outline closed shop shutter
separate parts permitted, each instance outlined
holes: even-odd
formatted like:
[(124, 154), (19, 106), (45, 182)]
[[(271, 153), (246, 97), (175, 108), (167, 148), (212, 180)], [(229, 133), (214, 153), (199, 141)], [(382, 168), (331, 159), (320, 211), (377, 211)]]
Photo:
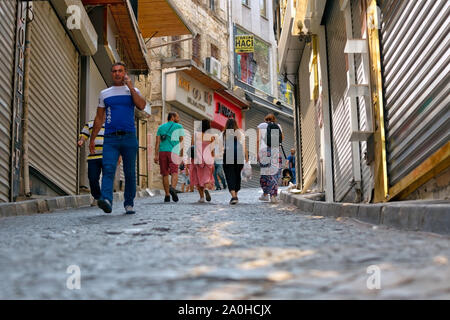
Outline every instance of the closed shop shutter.
[[(372, 171), (370, 166), (366, 162), (367, 142), (363, 140), (360, 144), (361, 170), (362, 185), (363, 201), (370, 201), (374, 184)], [(362, 25), (361, 17), (362, 13), (361, 4), (361, 0), (352, 0), (351, 4), (353, 33), (355, 39), (361, 39), (362, 35), (361, 31)], [(366, 108), (371, 106), (366, 106), (366, 101), (362, 96), (357, 98), (359, 118), (359, 131), (369, 131), (367, 120), (368, 118)], [(361, 54), (355, 54), (355, 60), (356, 78), (357, 84), (364, 84), (368, 83), (369, 75), (365, 75), (363, 62)]]
[(29, 103), (29, 141), (30, 165), (68, 194), (73, 194), (77, 192), (77, 149), (76, 144), (78, 133), (78, 114), (79, 54), (70, 39), (54, 11), (48, 2), (39, 2), (34, 2), (34, 17), (31, 40)]
[[(278, 122), (282, 128), (284, 137), (282, 145), (285, 151), (286, 155), (286, 157), (289, 156), (291, 148), (295, 148), (294, 133), (293, 118), (291, 121), (283, 118), (282, 119), (278, 118)], [(283, 160), (285, 162), (284, 154), (282, 154)], [(280, 152), (282, 152), (281, 149)]]
[(300, 67), (299, 87), (300, 89), (300, 116), (301, 120), (302, 162), (302, 171), (303, 175), (302, 178), (303, 184), (307, 181), (311, 181), (317, 172), (317, 164), (316, 135), (315, 137), (316, 128), (315, 106), (310, 97), (310, 72), (309, 68), (311, 52), (311, 46), (306, 46), (303, 52)]
[(10, 197), (10, 172), (11, 140), (12, 101), (13, 89), (13, 81), (15, 46), (15, 27), (17, 2), (13, 0), (0, 1), (0, 71), (0, 161), (0, 202), (8, 202)]
[(450, 54), (449, 50), (450, 34), (450, 2), (446, 0), (422, 1), (404, 1), (384, 0), (381, 7), (382, 15), (382, 57), (385, 98), (387, 156), (389, 180), (391, 186), (397, 183), (419, 165), (450, 140), (450, 92), (449, 88), (450, 78)]
[(327, 8), (326, 30), (328, 59), (330, 99), (332, 123), (333, 168), (334, 186), (335, 201), (341, 201), (348, 193), (353, 175), (352, 168), (352, 152), (350, 140), (351, 133), (350, 110), (350, 101), (347, 96), (348, 91), (346, 73), (346, 58), (344, 51), (347, 39), (345, 22), (343, 13), (340, 9), (340, 1), (329, 1)]

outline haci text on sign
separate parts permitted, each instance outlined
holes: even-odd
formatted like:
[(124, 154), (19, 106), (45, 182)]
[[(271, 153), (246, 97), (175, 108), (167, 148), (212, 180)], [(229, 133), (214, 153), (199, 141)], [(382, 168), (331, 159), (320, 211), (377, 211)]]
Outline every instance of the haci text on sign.
[(243, 35), (239, 36), (235, 36), (235, 52), (238, 53), (253, 53), (254, 51), (254, 36), (252, 35)]

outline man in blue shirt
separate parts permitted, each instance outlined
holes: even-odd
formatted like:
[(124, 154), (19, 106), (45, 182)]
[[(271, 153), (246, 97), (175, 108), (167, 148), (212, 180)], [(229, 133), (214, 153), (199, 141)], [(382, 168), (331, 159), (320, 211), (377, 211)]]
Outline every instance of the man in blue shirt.
[(109, 213), (112, 211), (114, 177), (119, 156), (122, 156), (123, 168), (125, 176), (124, 205), (127, 214), (134, 214), (134, 200), (136, 193), (136, 161), (138, 145), (134, 119), (134, 108), (144, 109), (146, 105), (146, 101), (140, 94), (139, 90), (133, 86), (129, 77), (124, 63), (119, 62), (112, 65), (112, 74), (113, 86), (101, 91), (93, 130), (90, 140), (90, 152), (94, 154), (95, 148), (95, 139), (102, 126), (104, 120), (105, 122), (105, 128), (103, 148), (103, 173), (101, 191), (101, 196), (98, 201), (98, 205), (104, 212)]

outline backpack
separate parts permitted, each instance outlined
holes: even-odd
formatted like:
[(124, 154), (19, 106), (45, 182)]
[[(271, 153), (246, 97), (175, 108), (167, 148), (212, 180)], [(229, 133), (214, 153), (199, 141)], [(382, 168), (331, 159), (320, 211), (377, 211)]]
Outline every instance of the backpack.
[(274, 135), (276, 135), (276, 132), (275, 132), (272, 131), (277, 130), (278, 132), (279, 141), (278, 144), (281, 144), (282, 142), (282, 135), (280, 127), (275, 123), (273, 122), (269, 122), (266, 131), (266, 139), (265, 139), (267, 147), (271, 147), (272, 145), (271, 137), (272, 133), (273, 132)]

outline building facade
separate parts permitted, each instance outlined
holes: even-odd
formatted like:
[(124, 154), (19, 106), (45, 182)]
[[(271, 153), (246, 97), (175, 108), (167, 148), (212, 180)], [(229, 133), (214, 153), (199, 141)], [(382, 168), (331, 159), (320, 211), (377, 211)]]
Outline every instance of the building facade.
[(111, 65), (117, 61), (127, 62), (131, 76), (148, 73), (149, 65), (146, 59), (145, 48), (137, 23), (136, 11), (130, 1), (63, 0), (35, 1), (1, 1), (0, 19), (9, 23), (0, 25), (3, 46), (0, 53), (5, 72), (0, 97), (2, 112), (0, 144), (2, 150), (1, 165), (0, 201), (5, 202), (35, 197), (79, 194), (81, 186), (87, 186), (86, 148), (79, 150), (76, 143), (81, 127), (95, 116), (100, 91), (111, 84)]
[(301, 151), (297, 161), (302, 170), (298, 170), (299, 187), (304, 192), (308, 191), (311, 181), (315, 179), (319, 191), (325, 192), (326, 201), (349, 202), (380, 202), (407, 199), (447, 198), (449, 187), (449, 134), (450, 130), (448, 100), (448, 14), (450, 6), (447, 1), (385, 1), (364, 0), (316, 1), (288, 1), (281, 1), (279, 31), (280, 36), (279, 57), (280, 68), (297, 83), (299, 103), (296, 107), (296, 136)]
[[(233, 86), (237, 92), (242, 91), (250, 103), (250, 109), (244, 113), (243, 127), (250, 133), (249, 141), (256, 141), (256, 127), (264, 121), (264, 117), (269, 113), (273, 113), (284, 132), (283, 151), (288, 156), (291, 148), (295, 148), (293, 132), (293, 117), (294, 94), (292, 84), (283, 77), (279, 77), (277, 42), (274, 31), (274, 11), (272, 1), (266, 0), (257, 1), (231, 0), (230, 4), (231, 8), (230, 29), (233, 35), (230, 41), (231, 56), (233, 56), (232, 75)], [(259, 166), (256, 161), (256, 148), (249, 147), (249, 156), (253, 169), (253, 178), (242, 184), (246, 187), (259, 187)], [(253, 45), (248, 48), (239, 42), (248, 38), (253, 40)]]

